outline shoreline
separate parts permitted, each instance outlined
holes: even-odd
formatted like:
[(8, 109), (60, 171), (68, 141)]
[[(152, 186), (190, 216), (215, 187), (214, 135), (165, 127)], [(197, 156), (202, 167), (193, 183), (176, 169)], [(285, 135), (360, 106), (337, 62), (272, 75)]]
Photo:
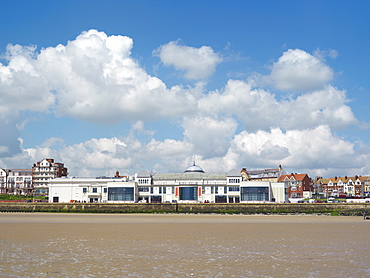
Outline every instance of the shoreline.
[(184, 277), (337, 277), (365, 277), (369, 272), (367, 257), (368, 253), (363, 243), (370, 240), (369, 228), (370, 222), (355, 216), (277, 215), (183, 214), (114, 214), (72, 213), (2, 213), (0, 219), (2, 272), (8, 276), (21, 277)]

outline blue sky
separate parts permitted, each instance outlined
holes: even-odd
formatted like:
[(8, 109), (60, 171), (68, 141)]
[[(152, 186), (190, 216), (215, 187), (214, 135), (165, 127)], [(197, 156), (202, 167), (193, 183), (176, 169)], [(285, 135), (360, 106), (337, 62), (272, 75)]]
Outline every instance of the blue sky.
[(369, 87), (370, 5), (368, 1), (6, 1), (0, 0), (0, 132), (0, 168), (26, 168), (47, 156), (64, 163), (72, 176), (112, 175), (116, 171), (131, 174), (143, 169), (159, 172), (182, 171), (194, 160), (208, 172), (246, 168), (251, 169), (277, 167), (280, 163), (289, 172), (307, 173), (312, 176), (370, 175), (369, 122)]

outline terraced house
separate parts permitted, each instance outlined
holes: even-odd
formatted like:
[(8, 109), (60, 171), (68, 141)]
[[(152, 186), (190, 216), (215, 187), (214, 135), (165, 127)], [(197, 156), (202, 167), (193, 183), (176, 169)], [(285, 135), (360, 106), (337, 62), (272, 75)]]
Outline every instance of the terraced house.
[(368, 183), (368, 176), (357, 176), (352, 177), (346, 177), (348, 176), (330, 178), (326, 179), (326, 184), (323, 184), (327, 196), (339, 197), (343, 196), (350, 197), (359, 197), (364, 196), (369, 188), (366, 188)]

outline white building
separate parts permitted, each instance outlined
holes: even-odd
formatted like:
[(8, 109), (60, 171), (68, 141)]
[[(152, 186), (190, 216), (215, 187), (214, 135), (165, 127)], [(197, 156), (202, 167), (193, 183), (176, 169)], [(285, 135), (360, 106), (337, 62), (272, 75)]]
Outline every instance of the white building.
[(229, 203), (252, 202), (288, 202), (287, 187), (287, 182), (278, 183), (269, 181), (244, 181), (239, 170), (232, 170), (228, 172), (212, 173), (205, 173), (202, 168), (194, 164), (186, 169), (183, 173), (151, 173), (147, 170), (143, 170), (137, 173), (134, 179), (130, 180), (126, 177), (121, 177), (117, 173), (115, 178), (56, 178), (49, 181), (49, 202), (107, 202), (111, 203), (118, 202), (177, 203)]
[(114, 203), (134, 203), (137, 199), (135, 181), (129, 181), (127, 177), (109, 178), (104, 177), (96, 178), (79, 178), (73, 177), (69, 178), (63, 177), (65, 178), (55, 178), (49, 181), (48, 185), (49, 189), (49, 202), (58, 202), (62, 203), (77, 202), (91, 203), (95, 202)]
[(135, 178), (138, 188), (138, 200), (153, 203), (160, 202), (169, 203), (175, 202), (182, 203), (194, 202), (227, 203), (237, 203), (240, 201), (239, 194), (239, 183), (241, 179), (240, 171), (233, 170), (228, 173), (205, 173), (202, 168), (194, 164), (186, 169), (183, 173), (157, 173), (153, 174), (145, 170), (138, 172)]
[(240, 184), (240, 193), (241, 203), (256, 202), (273, 202), (284, 203), (289, 202), (288, 195), (288, 184), (285, 182), (256, 181), (242, 181)]
[(202, 168), (194, 164), (186, 169), (183, 173), (157, 173), (153, 174), (145, 170), (140, 171), (135, 178), (138, 188), (138, 200), (151, 203), (155, 202), (159, 202), (169, 203), (173, 202), (184, 203), (195, 202), (208, 203), (228, 203), (251, 202), (269, 202), (273, 201), (278, 202), (288, 202), (287, 188), (287, 184), (268, 181), (243, 181), (241, 172), (236, 170), (232, 170), (227, 173), (205, 173)]

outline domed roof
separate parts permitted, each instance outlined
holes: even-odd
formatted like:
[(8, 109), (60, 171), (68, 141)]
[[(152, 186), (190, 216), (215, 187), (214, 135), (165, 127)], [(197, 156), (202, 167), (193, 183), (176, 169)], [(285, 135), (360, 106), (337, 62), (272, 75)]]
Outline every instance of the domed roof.
[(138, 178), (149, 178), (151, 177), (151, 173), (149, 171), (145, 170), (142, 170), (138, 172), (137, 175)]
[(184, 173), (195, 172), (200, 173), (198, 172), (203, 173), (204, 173), (204, 170), (200, 167), (194, 164), (196, 163), (194, 161), (193, 165), (188, 167), (184, 172)]

